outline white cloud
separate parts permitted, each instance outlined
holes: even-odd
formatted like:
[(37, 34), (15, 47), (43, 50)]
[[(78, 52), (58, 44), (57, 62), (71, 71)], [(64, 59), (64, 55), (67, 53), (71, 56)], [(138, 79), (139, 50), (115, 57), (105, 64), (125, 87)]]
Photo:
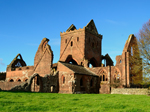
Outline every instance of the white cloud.
[(1, 58), (0, 59), (0, 65), (5, 66), (5, 63), (1, 62), (4, 60)]
[(126, 26), (127, 24), (128, 23), (116, 21), (108, 19), (106, 20), (105, 21), (107, 22), (114, 25), (119, 25)]

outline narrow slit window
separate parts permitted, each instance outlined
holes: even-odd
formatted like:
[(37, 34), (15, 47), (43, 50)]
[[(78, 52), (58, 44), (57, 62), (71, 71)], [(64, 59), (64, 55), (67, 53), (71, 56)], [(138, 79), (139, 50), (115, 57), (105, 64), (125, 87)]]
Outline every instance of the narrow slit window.
[(65, 77), (63, 77), (63, 85), (65, 82)]
[(73, 46), (73, 42), (71, 40), (71, 46)]
[(77, 37), (77, 43), (79, 41), (79, 37)]
[(103, 81), (105, 81), (105, 75), (103, 75)]

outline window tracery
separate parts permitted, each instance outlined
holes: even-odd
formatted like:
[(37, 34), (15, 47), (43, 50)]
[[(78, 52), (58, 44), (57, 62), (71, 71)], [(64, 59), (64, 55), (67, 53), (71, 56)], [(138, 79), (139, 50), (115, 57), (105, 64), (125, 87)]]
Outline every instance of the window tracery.
[(120, 78), (120, 73), (117, 71), (115, 71), (114, 78), (114, 82), (120, 82), (121, 76)]
[(106, 72), (102, 71), (100, 73), (100, 81), (108, 81), (107, 75)]

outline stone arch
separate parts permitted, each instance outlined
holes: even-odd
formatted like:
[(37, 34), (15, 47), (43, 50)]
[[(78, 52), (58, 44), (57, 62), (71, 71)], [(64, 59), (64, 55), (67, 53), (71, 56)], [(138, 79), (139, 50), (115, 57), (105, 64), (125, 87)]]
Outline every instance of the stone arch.
[(102, 67), (110, 66), (113, 66), (113, 62), (111, 58), (107, 53), (104, 57), (102, 54), (102, 61), (101, 59)]
[(120, 59), (119, 63), (122, 63), (122, 59), (120, 57), (119, 61)]
[(8, 82), (14, 82), (14, 80), (13, 79), (9, 79)]
[(120, 74), (121, 76), (121, 73), (118, 67), (115, 67), (115, 71), (118, 71)]
[(102, 62), (102, 67), (105, 67), (106, 65), (106, 59), (103, 58), (101, 64)]
[(13, 72), (16, 68), (20, 67), (22, 67), (26, 66), (26, 64), (21, 55), (22, 54), (18, 54), (7, 67), (8, 68), (10, 68)]
[(104, 69), (100, 69), (98, 73), (100, 80), (99, 78), (100, 82), (103, 81), (108, 81), (108, 74), (106, 70)]
[(113, 75), (113, 79), (115, 83), (116, 80), (116, 82), (120, 82), (122, 80), (121, 77), (122, 75), (120, 71), (117, 67), (115, 67)]
[(136, 49), (136, 56), (139, 51), (137, 48), (138, 46), (136, 36), (135, 38), (134, 34), (130, 34), (132, 35), (129, 35), (128, 39), (125, 44), (123, 51), (124, 52), (129, 52), (130, 56), (133, 56), (135, 52), (135, 47)]
[(96, 60), (93, 56), (89, 61), (88, 63), (88, 67), (92, 68), (93, 67), (98, 67), (98, 65)]
[(41, 92), (43, 88), (42, 89), (43, 84), (42, 86), (42, 80), (40, 76), (38, 75), (40, 74), (35, 73), (33, 76), (32, 75), (28, 81), (30, 90), (33, 92)]
[(65, 61), (66, 62), (72, 64), (78, 65), (78, 64), (77, 60), (72, 57), (72, 55), (68, 55), (68, 56)]
[(23, 82), (27, 81), (28, 79), (26, 76), (23, 80)]
[(21, 82), (21, 80), (22, 79), (18, 78), (17, 77), (16, 82)]
[(106, 69), (102, 68), (98, 70), (97, 74), (103, 73), (101, 72), (103, 71), (107, 74), (108, 73)]

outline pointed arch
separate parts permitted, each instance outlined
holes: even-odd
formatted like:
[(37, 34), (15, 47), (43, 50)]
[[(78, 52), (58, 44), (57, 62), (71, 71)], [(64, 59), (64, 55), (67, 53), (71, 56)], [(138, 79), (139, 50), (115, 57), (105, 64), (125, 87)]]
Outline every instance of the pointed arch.
[[(135, 34), (130, 34), (132, 35), (129, 35), (128, 39), (125, 44), (123, 51), (125, 52), (129, 52), (131, 57), (132, 56), (134, 55), (134, 49), (138, 47), (137, 40), (135, 36), (133, 35)], [(136, 49), (136, 50), (137, 54), (139, 51), (137, 51), (139, 49)]]
[(21, 55), (22, 54), (18, 54), (7, 67), (7, 68), (11, 68), (11, 70), (15, 70), (17, 67), (21, 67), (26, 66), (26, 64)]
[(18, 78), (17, 77), (16, 82), (21, 82), (21, 80), (22, 79)]
[(30, 77), (29, 81), (30, 83), (30, 87), (32, 92), (38, 92), (42, 91), (43, 87), (42, 89), (42, 80), (40, 76), (38, 76), (40, 75), (35, 73), (34, 75)]
[(9, 79), (8, 82), (14, 82), (14, 80), (13, 79)]
[(26, 76), (23, 80), (23, 82), (27, 81), (28, 79)]
[(117, 70), (120, 75), (121, 75), (121, 73), (119, 69), (120, 68), (115, 67), (115, 73)]
[(100, 68), (97, 73), (98, 74), (103, 73), (103, 71), (107, 74), (108, 74), (107, 70), (103, 68)]
[(114, 82), (120, 82), (121, 80), (121, 75), (122, 77), (120, 70), (116, 67), (115, 67), (113, 75), (113, 78)]
[(68, 55), (68, 56), (65, 61), (66, 62), (72, 64), (78, 65), (78, 62), (71, 56), (73, 55)]
[(89, 60), (88, 67), (92, 68), (93, 67), (98, 67), (98, 65), (96, 59), (93, 57)]
[(103, 81), (108, 81), (108, 72), (104, 69), (100, 69), (98, 72), (100, 82)]

